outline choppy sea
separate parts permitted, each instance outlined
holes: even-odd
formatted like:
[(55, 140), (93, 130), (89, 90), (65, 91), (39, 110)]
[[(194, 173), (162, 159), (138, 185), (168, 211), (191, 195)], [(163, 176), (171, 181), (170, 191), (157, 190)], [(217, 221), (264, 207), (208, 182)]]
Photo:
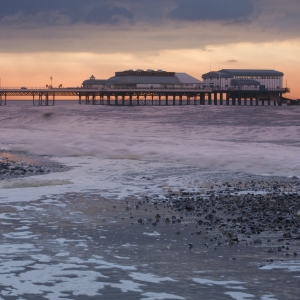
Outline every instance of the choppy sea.
[(268, 257), (254, 251), (236, 247), (228, 248), (213, 252), (205, 248), (188, 249), (189, 235), (184, 233), (179, 237), (172, 234), (172, 228), (132, 227), (129, 213), (114, 212), (112, 206), (120, 207), (130, 199), (142, 199), (153, 196), (164, 197), (167, 191), (177, 191), (181, 189), (196, 192), (203, 183), (224, 182), (230, 179), (258, 175), (267, 178), (271, 176), (285, 177), (300, 176), (300, 107), (282, 106), (228, 107), (224, 106), (126, 107), (80, 105), (75, 101), (57, 101), (55, 107), (33, 107), (30, 101), (9, 101), (6, 106), (0, 106), (0, 149), (16, 150), (33, 155), (40, 155), (70, 167), (70, 171), (37, 176), (0, 181), (0, 299), (223, 299), (295, 299), (299, 296), (300, 262), (298, 258), (278, 259), (271, 264), (262, 264)]

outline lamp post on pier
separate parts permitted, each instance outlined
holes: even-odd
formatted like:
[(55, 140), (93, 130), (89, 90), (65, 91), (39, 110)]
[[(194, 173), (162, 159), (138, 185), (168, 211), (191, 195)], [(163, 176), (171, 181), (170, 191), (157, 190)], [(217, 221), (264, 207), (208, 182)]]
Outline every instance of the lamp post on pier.
[(51, 83), (51, 88), (53, 88), (52, 83), (53, 77), (52, 76), (50, 77)]

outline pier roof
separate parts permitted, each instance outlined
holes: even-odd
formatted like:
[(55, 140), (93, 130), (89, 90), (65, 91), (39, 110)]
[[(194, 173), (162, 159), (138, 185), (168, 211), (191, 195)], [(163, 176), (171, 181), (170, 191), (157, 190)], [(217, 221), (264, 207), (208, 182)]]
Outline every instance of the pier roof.
[(253, 69), (252, 69), (223, 69), (222, 72), (226, 72), (230, 73), (234, 76), (284, 76), (284, 73), (274, 70)]
[(137, 84), (163, 84), (167, 85), (170, 84), (175, 85), (180, 84), (180, 82), (177, 77), (173, 76), (137, 76), (133, 75), (135, 76), (114, 76), (108, 79), (108, 84), (120, 85)]
[(96, 79), (90, 79), (83, 81), (82, 85), (106, 85), (108, 81), (109, 80), (105, 80), (101, 79), (100, 80)]
[(203, 83), (199, 80), (193, 77), (186, 73), (175, 73), (175, 75), (179, 80), (182, 84), (200, 84)]
[(284, 76), (284, 73), (274, 70), (270, 70), (250, 69), (223, 69), (219, 71), (213, 71), (203, 74), (202, 77), (203, 79), (224, 78), (233, 78), (236, 76), (251, 76), (255, 77), (262, 76), (277, 76), (281, 77)]
[(86, 80), (81, 84), (84, 86), (107, 85), (128, 85), (130, 86), (138, 84), (147, 84), (174, 85), (197, 84), (201, 84), (203, 82), (190, 75), (185, 73), (181, 73), (169, 72), (160, 70), (156, 71), (150, 70), (144, 71), (139, 69), (135, 71), (131, 70), (120, 72), (116, 72), (114, 76), (106, 80), (98, 80), (93, 76), (90, 77), (90, 79)]

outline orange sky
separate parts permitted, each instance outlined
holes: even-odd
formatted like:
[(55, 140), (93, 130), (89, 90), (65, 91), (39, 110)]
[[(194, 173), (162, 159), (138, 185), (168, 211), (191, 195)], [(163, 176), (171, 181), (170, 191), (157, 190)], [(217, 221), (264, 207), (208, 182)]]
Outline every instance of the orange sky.
[[(291, 92), (287, 97), (300, 98), (300, 87), (298, 80), (300, 41), (296, 43), (287, 42), (258, 44), (243, 43), (220, 46), (208, 46), (207, 50), (187, 49), (164, 50), (154, 54), (142, 53), (135, 55), (124, 53), (103, 54), (87, 53), (49, 52), (17, 54), (0, 53), (0, 75), (2, 87), (18, 87), (22, 86), (33, 87), (43, 87), (49, 83), (52, 75), (54, 87), (61, 84), (65, 87), (73, 87), (80, 86), (82, 81), (93, 75), (100, 79), (105, 79), (113, 76), (115, 71), (121, 71), (127, 69), (163, 69), (168, 71), (185, 72), (201, 80), (202, 74), (208, 72), (211, 64), (212, 71), (221, 68), (240, 68), (275, 69), (284, 73), (284, 84), (291, 88)], [(233, 56), (237, 62), (226, 62)]]

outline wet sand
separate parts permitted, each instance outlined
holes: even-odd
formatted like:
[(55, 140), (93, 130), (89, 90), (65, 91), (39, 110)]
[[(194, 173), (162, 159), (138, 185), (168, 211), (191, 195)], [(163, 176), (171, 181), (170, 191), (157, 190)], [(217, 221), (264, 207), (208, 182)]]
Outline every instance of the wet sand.
[(48, 196), (36, 201), (7, 203), (0, 204), (1, 248), (0, 295), (5, 299), (118, 299), (297, 299), (298, 293), (300, 266), (298, 256), (300, 252), (300, 222), (299, 179), (240, 175), (241, 179), (220, 183), (206, 182), (198, 192), (187, 190), (167, 191), (165, 195), (132, 197), (120, 201), (102, 198), (100, 191), (95, 190), (88, 193), (72, 193)]

